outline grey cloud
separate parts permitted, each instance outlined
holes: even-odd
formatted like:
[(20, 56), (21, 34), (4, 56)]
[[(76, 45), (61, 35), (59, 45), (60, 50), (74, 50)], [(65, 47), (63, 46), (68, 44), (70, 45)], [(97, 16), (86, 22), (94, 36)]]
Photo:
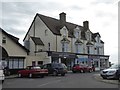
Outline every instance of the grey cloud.
[(3, 26), (4, 29), (8, 31), (7, 32), (14, 34), (15, 36), (20, 35), (22, 35), (26, 33), (25, 31), (16, 29), (16, 27), (6, 26), (8, 27), (4, 26), (6, 27)]
[(114, 4), (112, 3), (116, 2), (116, 0), (96, 0), (93, 2), (90, 3), (95, 5), (96, 4), (104, 3), (105, 4)]
[(23, 21), (29, 19), (31, 19), (29, 18), (34, 17), (34, 15), (38, 12), (46, 10), (50, 12), (50, 11), (55, 10), (60, 10), (58, 9), (62, 7), (62, 5), (61, 4), (53, 2), (44, 2), (46, 1), (42, 2), (43, 1), (39, 2), (2, 2), (2, 24), (3, 28), (9, 32), (14, 34), (16, 35), (20, 34), (19, 35), (25, 34), (25, 31), (21, 30), (19, 30), (16, 28), (23, 27), (24, 29), (24, 24), (27, 23)]
[(112, 19), (115, 19), (117, 17), (116, 14), (108, 12), (101, 11), (97, 11), (95, 15), (95, 16), (99, 18), (108, 17)]
[(74, 5), (74, 6), (69, 7), (74, 10), (83, 10), (84, 8), (77, 6)]

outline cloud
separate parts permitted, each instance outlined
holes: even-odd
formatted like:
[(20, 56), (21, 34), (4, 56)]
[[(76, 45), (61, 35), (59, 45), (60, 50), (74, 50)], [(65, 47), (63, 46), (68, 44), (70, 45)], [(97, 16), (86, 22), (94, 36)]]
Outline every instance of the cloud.
[[(111, 59), (112, 61), (115, 57), (117, 58), (116, 52), (118, 51), (114, 48), (117, 44), (117, 21), (118, 20), (117, 15), (117, 5), (112, 5), (118, 0), (44, 0), (35, 2), (37, 1), (29, 2), (30, 0), (28, 2), (24, 2), (27, 0), (20, 0), (23, 2), (2, 2), (2, 17), (0, 16), (1, 21), (2, 19), (2, 26), (0, 22), (0, 26), (7, 31), (16, 36), (17, 35), (20, 39), (21, 44), (22, 42), (22, 40), (25, 35), (25, 34), (30, 26), (31, 22), (32, 22), (34, 17), (36, 13), (38, 13), (55, 18), (59, 18), (59, 13), (64, 12), (67, 14), (66, 17), (68, 22), (77, 23), (75, 24), (83, 25), (83, 21), (87, 20), (89, 21), (90, 29), (93, 32), (100, 32), (102, 40), (105, 42), (105, 54), (110, 54)], [(108, 53), (112, 51), (114, 52), (112, 53)], [(114, 41), (114, 45), (113, 42), (110, 41)], [(110, 48), (112, 49), (109, 49)]]
[(103, 3), (108, 4), (112, 4), (118, 0), (96, 0), (93, 2), (91, 3), (96, 5), (97, 4)]

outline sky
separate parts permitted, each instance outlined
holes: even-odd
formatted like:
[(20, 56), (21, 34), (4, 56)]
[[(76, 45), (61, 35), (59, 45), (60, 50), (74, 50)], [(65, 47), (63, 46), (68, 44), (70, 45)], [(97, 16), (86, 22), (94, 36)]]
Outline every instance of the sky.
[(0, 4), (0, 27), (2, 28), (9, 33), (21, 39), (19, 41), (22, 45), (23, 43), (23, 39), (31, 24), (36, 14), (37, 13), (52, 17), (58, 19), (59, 19), (59, 15), (61, 12), (65, 12), (66, 14), (66, 21), (69, 22), (77, 24), (82, 26), (83, 25), (83, 21), (89, 21), (89, 26), (90, 30), (94, 33), (99, 32), (101, 36), (101, 40), (105, 41), (104, 48), (105, 55), (110, 55), (110, 56), (109, 60), (113, 63), (119, 62), (118, 61), (118, 4), (119, 0), (0, 0), (1, 1)]

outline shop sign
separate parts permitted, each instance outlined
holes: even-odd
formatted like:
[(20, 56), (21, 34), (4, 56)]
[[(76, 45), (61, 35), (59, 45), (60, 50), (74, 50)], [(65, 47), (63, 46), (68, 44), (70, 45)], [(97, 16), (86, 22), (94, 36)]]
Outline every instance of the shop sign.
[(87, 61), (91, 59), (85, 58), (78, 58), (77, 61)]
[(98, 56), (88, 56), (88, 58), (93, 59), (100, 59), (100, 57)]
[(100, 57), (100, 59), (108, 59), (108, 57)]
[(51, 53), (53, 54), (50, 56), (55, 57), (68, 58), (76, 58), (76, 55), (75, 54), (65, 53), (61, 53), (55, 52), (57, 53)]

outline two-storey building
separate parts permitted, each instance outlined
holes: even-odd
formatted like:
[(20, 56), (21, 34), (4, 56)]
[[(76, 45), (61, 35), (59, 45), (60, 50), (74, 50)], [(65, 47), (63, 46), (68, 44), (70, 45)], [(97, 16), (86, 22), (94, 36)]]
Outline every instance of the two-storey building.
[(104, 68), (109, 66), (109, 55), (104, 55), (104, 43), (101, 39), (101, 37), (99, 33), (92, 33), (89, 28), (89, 23), (88, 21), (84, 21), (82, 26), (69, 22), (66, 21), (66, 13), (63, 12), (59, 14), (59, 17), (61, 18), (57, 19), (47, 16), (43, 15), (37, 13), (27, 33), (24, 38), (24, 44), (26, 48), (30, 51), (29, 56), (29, 60), (27, 60), (27, 64), (30, 65), (37, 65), (52, 62), (60, 62), (65, 63), (68, 67), (70, 70), (74, 63), (83, 63), (89, 65), (95, 64), (96, 69)]

